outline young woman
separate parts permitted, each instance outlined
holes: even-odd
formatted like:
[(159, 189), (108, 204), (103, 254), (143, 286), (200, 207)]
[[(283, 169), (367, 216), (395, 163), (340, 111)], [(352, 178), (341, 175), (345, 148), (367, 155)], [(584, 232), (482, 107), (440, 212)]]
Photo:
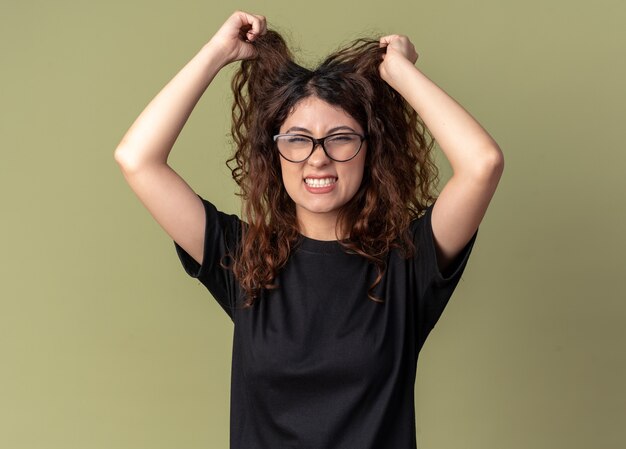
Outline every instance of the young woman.
[[(139, 116), (115, 151), (115, 157), (134, 192), (172, 239), (186, 272), (207, 287), (234, 323), (230, 437), (232, 448), (415, 448), (414, 382), (419, 351), (444, 309), (463, 273), (481, 222), (503, 171), (503, 155), (494, 140), (466, 111), (414, 66), (418, 56), (407, 36), (391, 35), (375, 40), (361, 39), (334, 53), (312, 71), (295, 63), (280, 34), (266, 29), (265, 17), (236, 11), (197, 55), (171, 80)], [(234, 61), (242, 62), (232, 81), (234, 95), (232, 135), (237, 149), (229, 162), (243, 200), (242, 218), (222, 213), (195, 192), (167, 164), (168, 153), (198, 100), (221, 68)], [(454, 174), (436, 197), (437, 169), (431, 158), (435, 138), (451, 165)]]

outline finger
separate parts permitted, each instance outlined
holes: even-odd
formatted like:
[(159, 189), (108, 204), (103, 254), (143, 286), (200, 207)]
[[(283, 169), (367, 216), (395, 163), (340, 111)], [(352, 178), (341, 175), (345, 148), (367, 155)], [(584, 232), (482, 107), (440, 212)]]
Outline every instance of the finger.
[(256, 16), (259, 21), (259, 28), (258, 35), (262, 35), (266, 33), (267, 27), (266, 20), (265, 16), (261, 15), (256, 15)]
[(252, 40), (254, 39), (261, 34), (262, 28), (261, 22), (258, 16), (253, 16), (253, 18), (250, 23), (251, 27), (251, 28), (248, 32), (249, 39)]
[(380, 40), (380, 46), (383, 47), (388, 45), (399, 36), (395, 34), (392, 35), (389, 35), (381, 37)]
[(266, 27), (265, 22), (266, 20), (264, 16), (258, 15), (248, 14), (248, 23), (251, 27), (247, 32), (247, 38), (251, 41), (255, 39), (259, 36), (265, 33), (265, 29)]
[(239, 22), (240, 34), (241, 38), (245, 40), (253, 40), (257, 33), (257, 31), (254, 31), (259, 29), (258, 23), (259, 19), (254, 15), (243, 11), (237, 11), (233, 14)]

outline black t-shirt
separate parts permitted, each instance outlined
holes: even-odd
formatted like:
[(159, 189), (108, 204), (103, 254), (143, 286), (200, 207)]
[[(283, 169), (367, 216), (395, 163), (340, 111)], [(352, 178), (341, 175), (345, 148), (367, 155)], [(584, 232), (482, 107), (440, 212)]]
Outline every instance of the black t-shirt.
[(176, 251), (187, 273), (205, 285), (234, 323), (231, 390), (230, 449), (416, 449), (414, 387), (418, 354), (427, 336), (441, 315), (463, 272), (477, 235), (477, 231), (444, 276), (438, 269), (430, 218), (433, 206), (410, 225), (417, 248), (414, 258), (405, 259), (395, 250), (389, 253), (386, 273), (374, 293), (386, 302), (378, 304), (367, 297), (367, 291), (376, 276), (376, 269), (361, 256), (345, 253), (337, 241), (319, 241), (304, 237), (277, 278), (279, 288), (263, 292), (251, 308), (242, 308), (242, 292), (231, 271), (221, 267), (220, 261), (226, 252), (233, 253), (240, 235), (241, 222), (238, 217), (220, 212), (210, 203), (202, 199), (207, 215), (203, 265), (199, 264), (175, 242)]

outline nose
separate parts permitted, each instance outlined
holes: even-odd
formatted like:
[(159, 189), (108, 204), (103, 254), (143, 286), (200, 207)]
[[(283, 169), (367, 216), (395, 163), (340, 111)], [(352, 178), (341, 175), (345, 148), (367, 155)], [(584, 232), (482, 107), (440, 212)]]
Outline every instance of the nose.
[(308, 164), (316, 167), (320, 167), (326, 165), (331, 161), (326, 154), (321, 144), (322, 143), (316, 143), (313, 152), (307, 160)]

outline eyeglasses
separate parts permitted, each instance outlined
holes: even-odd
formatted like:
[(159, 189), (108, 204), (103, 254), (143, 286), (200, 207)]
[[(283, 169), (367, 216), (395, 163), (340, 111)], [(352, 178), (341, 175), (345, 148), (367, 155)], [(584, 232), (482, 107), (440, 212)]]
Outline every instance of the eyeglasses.
[(356, 133), (336, 133), (317, 139), (310, 136), (298, 134), (279, 134), (272, 137), (281, 156), (288, 161), (296, 163), (302, 162), (308, 159), (313, 153), (317, 145), (320, 144), (324, 152), (331, 160), (338, 162), (346, 162), (354, 158), (359, 152), (366, 137)]

